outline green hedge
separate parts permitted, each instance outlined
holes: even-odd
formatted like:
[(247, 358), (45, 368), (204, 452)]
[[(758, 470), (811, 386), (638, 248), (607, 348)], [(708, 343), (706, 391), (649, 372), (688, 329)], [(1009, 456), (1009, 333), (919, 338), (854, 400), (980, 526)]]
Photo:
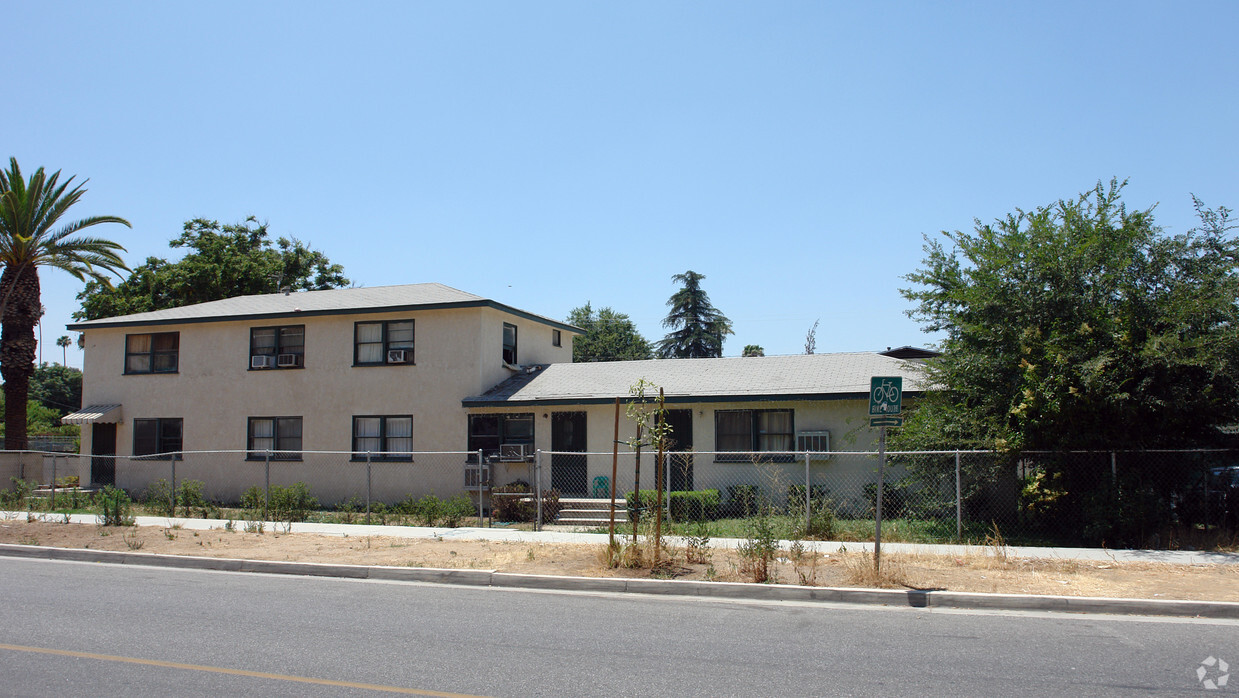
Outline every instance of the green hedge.
[[(674, 491), (669, 493), (670, 505), (670, 518), (675, 521), (705, 521), (719, 519), (721, 496), (719, 490)], [(635, 506), (640, 508), (643, 515), (654, 507), (657, 500), (656, 490), (642, 490), (638, 504), (633, 492), (628, 492), (625, 496), (629, 510)]]

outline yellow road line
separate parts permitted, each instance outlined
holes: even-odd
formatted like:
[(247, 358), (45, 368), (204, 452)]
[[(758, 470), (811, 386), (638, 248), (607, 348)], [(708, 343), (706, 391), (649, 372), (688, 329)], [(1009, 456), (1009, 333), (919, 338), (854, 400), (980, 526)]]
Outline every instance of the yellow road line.
[(313, 678), (181, 663), (137, 658), (45, 648), (4, 644), (0, 644), (0, 650), (5, 650), (81, 658), (187, 670), (319, 685), (352, 688), (393, 693), (450, 698), (482, 698), (472, 695), (405, 688), (401, 687)]

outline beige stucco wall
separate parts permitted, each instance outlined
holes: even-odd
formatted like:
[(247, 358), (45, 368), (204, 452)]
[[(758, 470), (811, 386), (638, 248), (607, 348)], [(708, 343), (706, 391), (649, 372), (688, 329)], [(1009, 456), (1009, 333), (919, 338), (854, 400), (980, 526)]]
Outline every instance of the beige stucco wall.
[[(132, 454), (134, 418), (182, 418), (185, 451), (229, 450), (238, 452), (184, 463), (177, 479), (202, 479), (211, 491), (224, 498), (243, 483), (253, 484), (254, 463), (245, 461), (248, 417), (301, 416), (304, 451), (349, 451), (352, 444), (352, 416), (412, 414), (414, 451), (462, 451), (466, 448), (467, 420), (461, 399), (482, 393), (514, 373), (502, 363), (502, 328), (504, 321), (518, 326), (518, 352), (522, 363), (571, 361), (571, 333), (563, 331), (561, 347), (551, 347), (551, 326), (487, 307), (262, 320), (90, 329), (86, 333), (83, 404), (122, 404), (122, 422), (117, 425), (117, 455)], [(415, 361), (408, 365), (353, 366), (354, 322), (407, 319), (415, 320)], [(305, 328), (304, 369), (249, 370), (250, 328), (304, 324)], [(174, 374), (124, 375), (125, 335), (179, 331), (179, 371)], [(463, 481), (461, 456), (420, 466), (417, 479), (423, 493), (455, 494)], [(302, 480), (318, 482), (320, 489), (355, 490), (354, 485), (339, 485), (348, 456), (312, 458), (308, 453), (300, 468)], [(117, 460), (118, 485), (141, 490), (163, 466), (138, 466), (123, 458)], [(91, 453), (91, 428), (83, 428), (82, 453)], [(298, 470), (281, 463), (281, 471)], [(411, 482), (403, 471), (397, 479)]]
[[(693, 450), (701, 454), (693, 457), (693, 484), (695, 489), (719, 489), (725, 497), (729, 486), (747, 484), (758, 486), (773, 499), (783, 498), (789, 485), (804, 483), (804, 460), (799, 458), (791, 463), (761, 464), (720, 461), (708, 453), (714, 450), (715, 411), (741, 409), (794, 409), (794, 427), (797, 432), (828, 430), (831, 434), (831, 451), (875, 452), (878, 430), (868, 427), (867, 400), (824, 400), (820, 401), (762, 401), (668, 404), (668, 409), (688, 409), (692, 411), (693, 433)], [(586, 486), (590, 495), (596, 477), (610, 478), (612, 471), (612, 444), (615, 440), (615, 409), (613, 404), (580, 406), (562, 405), (537, 405), (472, 409), (474, 413), (531, 412), (535, 414), (535, 449), (551, 450), (552, 415), (556, 412), (585, 412), (587, 433)], [(863, 486), (876, 478), (876, 459), (863, 456), (835, 456), (810, 461), (811, 484), (829, 487), (833, 498), (843, 507), (864, 507)], [(616, 483), (620, 497), (634, 486), (635, 474), (634, 454), (626, 444), (620, 444)], [(499, 465), (495, 474), (496, 485), (527, 477), (525, 465), (506, 466)], [(642, 457), (641, 488), (652, 489), (654, 485), (654, 460), (647, 448)], [(619, 440), (624, 443), (635, 435), (635, 424), (625, 415), (625, 406), (621, 404)], [(551, 488), (554, 466), (550, 457), (542, 458), (541, 480), (543, 487)]]

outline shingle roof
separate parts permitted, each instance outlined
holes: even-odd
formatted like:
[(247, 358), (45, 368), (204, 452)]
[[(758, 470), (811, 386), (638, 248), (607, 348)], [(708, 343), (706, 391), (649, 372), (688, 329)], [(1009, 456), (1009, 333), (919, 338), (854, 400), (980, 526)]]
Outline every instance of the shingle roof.
[(919, 362), (902, 360), (866, 352), (852, 353), (701, 359), (673, 359), (613, 362), (552, 364), (534, 367), (503, 382), (482, 395), (462, 400), (465, 407), (534, 403), (540, 404), (608, 402), (617, 397), (628, 398), (630, 387), (642, 378), (663, 388), (669, 402), (771, 399), (775, 400), (860, 398), (868, 395), (871, 376), (902, 376), (905, 393), (920, 393), (925, 385), (924, 368)]
[(489, 299), (436, 283), (423, 283), (396, 286), (366, 287), (244, 296), (174, 308), (82, 322), (68, 325), (71, 330), (85, 330), (93, 328), (227, 321), (248, 318), (273, 318), (315, 315), (343, 314), (457, 307), (492, 307), (573, 332), (582, 331), (567, 324), (510, 307)]

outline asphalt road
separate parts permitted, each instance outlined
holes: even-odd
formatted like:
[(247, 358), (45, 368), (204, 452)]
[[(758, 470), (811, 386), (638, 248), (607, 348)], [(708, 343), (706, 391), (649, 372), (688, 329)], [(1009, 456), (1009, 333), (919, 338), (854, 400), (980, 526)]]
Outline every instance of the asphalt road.
[[(1200, 694), (1197, 668), (1210, 656), (1239, 667), (1239, 622), (1015, 613), (991, 613), (773, 602), (746, 602), (624, 595), (528, 591), (198, 571), (0, 558), (0, 694), (17, 696), (382, 695), (382, 689), (501, 696), (989, 695), (1010, 693), (1052, 695)], [(1205, 679), (1220, 679), (1219, 663), (1213, 662)], [(1236, 683), (1210, 695), (1239, 691)]]

